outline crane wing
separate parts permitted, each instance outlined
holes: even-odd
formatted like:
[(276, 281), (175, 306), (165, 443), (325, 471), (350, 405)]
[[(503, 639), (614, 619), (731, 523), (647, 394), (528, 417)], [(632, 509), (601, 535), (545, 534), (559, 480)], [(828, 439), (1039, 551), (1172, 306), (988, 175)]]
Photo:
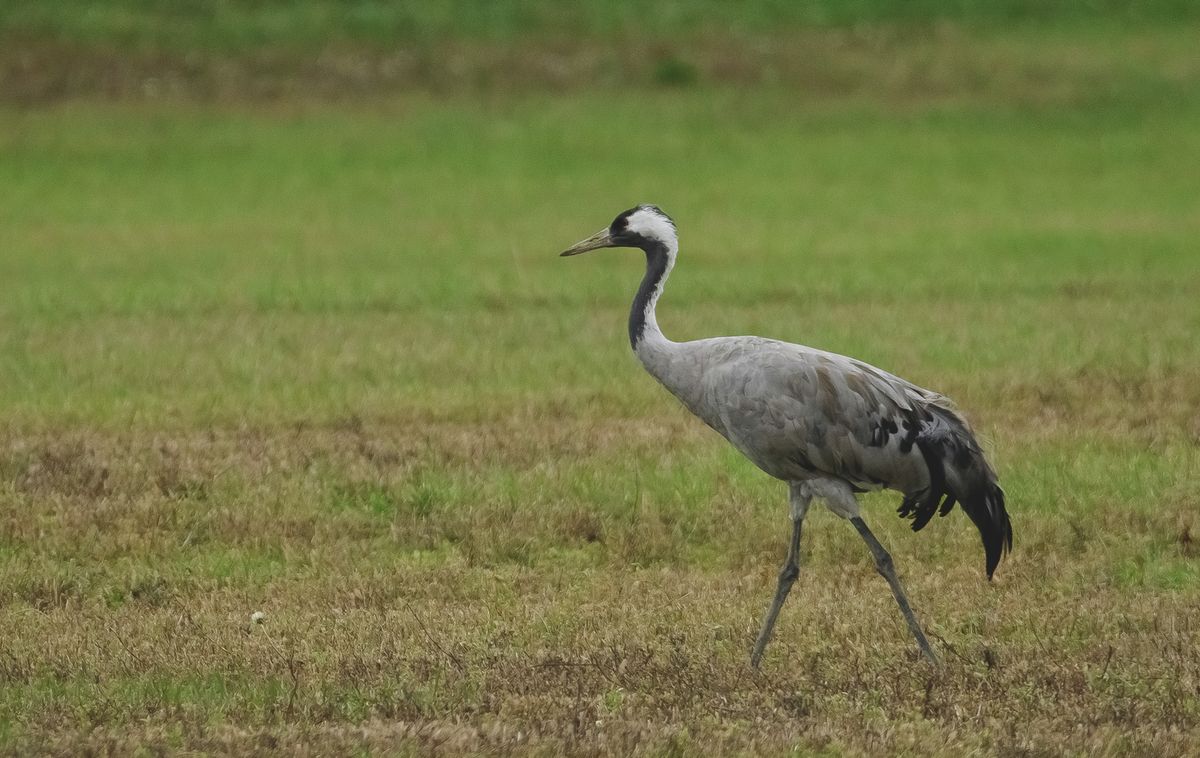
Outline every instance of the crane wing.
[(863, 490), (884, 487), (905, 493), (897, 513), (912, 520), (912, 529), (921, 530), (937, 512), (944, 516), (958, 503), (979, 529), (984, 544), (989, 577), (1012, 541), (1011, 526), (1004, 505), (1004, 494), (969, 425), (948, 399), (863, 362), (832, 353), (768, 340), (754, 340), (733, 351), (715, 370), (708, 387), (723, 398), (710, 397), (706, 405), (722, 408), (719, 430), (763, 469), (781, 478), (833, 477)]

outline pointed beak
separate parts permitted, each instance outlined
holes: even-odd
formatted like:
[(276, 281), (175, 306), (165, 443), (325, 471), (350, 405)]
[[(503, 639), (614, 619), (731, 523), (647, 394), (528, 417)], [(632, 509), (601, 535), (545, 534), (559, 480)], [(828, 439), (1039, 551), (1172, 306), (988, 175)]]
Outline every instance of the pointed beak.
[(601, 248), (614, 246), (612, 239), (610, 235), (609, 228), (606, 227), (595, 234), (577, 243), (559, 254), (563, 257), (577, 255)]

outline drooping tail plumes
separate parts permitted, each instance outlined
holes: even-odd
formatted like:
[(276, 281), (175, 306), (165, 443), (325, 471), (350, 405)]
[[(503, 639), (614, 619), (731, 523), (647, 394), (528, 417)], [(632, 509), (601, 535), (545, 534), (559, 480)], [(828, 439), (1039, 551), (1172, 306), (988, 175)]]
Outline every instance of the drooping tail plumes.
[(985, 552), (986, 570), (989, 581), (1004, 554), (1011, 550), (1013, 539), (1011, 523), (1005, 507), (1005, 495), (966, 421), (941, 397), (914, 412), (904, 426), (925, 460), (929, 473), (929, 487), (907, 494), (898, 510), (899, 515), (913, 520), (912, 529), (917, 532), (931, 520), (935, 512), (945, 517), (958, 502), (979, 531)]
[(1011, 550), (1013, 537), (1011, 524), (1005, 508), (1005, 493), (998, 484), (993, 482), (984, 490), (982, 498), (969, 498), (961, 501), (963, 509), (979, 530), (985, 551), (987, 576), (990, 579), (1003, 554)]

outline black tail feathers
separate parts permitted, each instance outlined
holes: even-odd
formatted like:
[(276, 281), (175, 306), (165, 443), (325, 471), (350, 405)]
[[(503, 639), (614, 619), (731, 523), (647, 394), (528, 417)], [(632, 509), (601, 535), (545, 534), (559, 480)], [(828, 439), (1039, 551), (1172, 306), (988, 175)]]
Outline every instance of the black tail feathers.
[(1013, 541), (1012, 528), (1005, 506), (1005, 494), (998, 484), (991, 482), (982, 497), (965, 500), (962, 504), (963, 509), (979, 530), (985, 551), (987, 576), (990, 580), (1003, 555), (1011, 550)]
[(1011, 523), (1005, 507), (1005, 496), (966, 422), (952, 410), (934, 406), (913, 414), (912, 428), (919, 429), (914, 441), (925, 461), (929, 474), (929, 486), (906, 495), (897, 512), (900, 516), (912, 519), (912, 530), (918, 531), (928, 524), (935, 513), (945, 517), (957, 502), (979, 530), (985, 553), (987, 575), (990, 580), (1003, 555), (1011, 550), (1013, 539)]

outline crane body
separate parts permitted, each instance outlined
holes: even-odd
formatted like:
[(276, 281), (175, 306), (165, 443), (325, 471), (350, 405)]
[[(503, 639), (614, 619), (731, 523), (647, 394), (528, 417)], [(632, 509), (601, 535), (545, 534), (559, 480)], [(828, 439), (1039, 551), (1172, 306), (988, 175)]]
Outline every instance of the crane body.
[(863, 362), (813, 348), (754, 336), (722, 337), (683, 342), (669, 341), (657, 326), (656, 304), (675, 262), (679, 242), (674, 222), (654, 205), (641, 205), (623, 212), (606, 228), (561, 253), (566, 256), (606, 247), (637, 247), (646, 253), (646, 272), (633, 301), (629, 321), (629, 341), (642, 366), (686, 407), (766, 473), (787, 483), (793, 528), (787, 557), (751, 657), (757, 667), (781, 608), (798, 575), (798, 555), (803, 522), (813, 497), (822, 500), (835, 514), (850, 521), (867, 544), (880, 574), (886, 579), (924, 656), (937, 660), (906, 597), (891, 558), (863, 521), (855, 493), (886, 488), (905, 494), (898, 513), (913, 520), (913, 530), (922, 529), (936, 512), (945, 517), (958, 503), (980, 531), (988, 579), (1013, 540), (1003, 492), (970, 427), (948, 399)]

